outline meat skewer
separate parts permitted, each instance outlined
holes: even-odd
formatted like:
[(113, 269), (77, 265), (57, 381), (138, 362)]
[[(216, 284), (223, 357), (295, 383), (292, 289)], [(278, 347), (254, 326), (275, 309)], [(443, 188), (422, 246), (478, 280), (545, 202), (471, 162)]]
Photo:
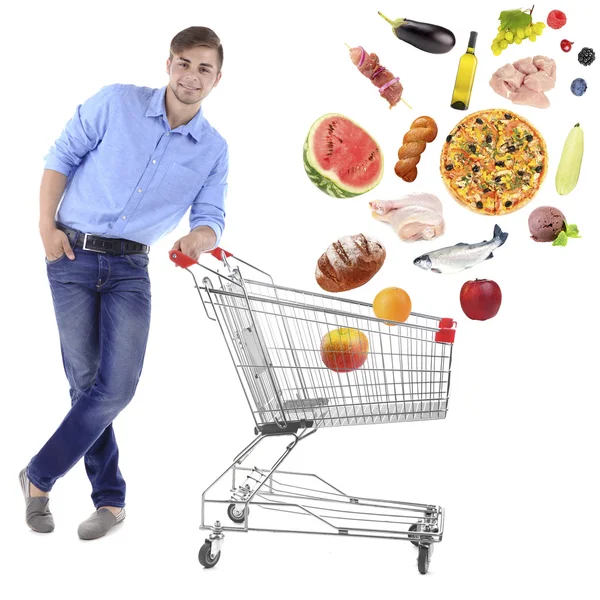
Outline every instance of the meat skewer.
[(399, 77), (395, 77), (390, 71), (380, 64), (378, 56), (374, 53), (368, 54), (361, 46), (353, 48), (346, 44), (349, 49), (350, 57), (353, 63), (363, 75), (369, 78), (373, 84), (377, 86), (380, 94), (384, 98), (388, 101), (390, 110), (394, 106), (401, 100), (411, 109), (410, 105), (402, 98), (403, 87), (399, 80)]

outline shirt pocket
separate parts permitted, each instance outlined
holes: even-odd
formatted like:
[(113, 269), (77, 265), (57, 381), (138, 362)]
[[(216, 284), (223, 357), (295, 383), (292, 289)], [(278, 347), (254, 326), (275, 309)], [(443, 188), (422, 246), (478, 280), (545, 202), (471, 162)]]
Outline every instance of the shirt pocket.
[(181, 206), (186, 205), (190, 206), (199, 192), (205, 179), (204, 175), (180, 164), (172, 162), (168, 167), (164, 175), (157, 188), (157, 194), (163, 199), (171, 204)]

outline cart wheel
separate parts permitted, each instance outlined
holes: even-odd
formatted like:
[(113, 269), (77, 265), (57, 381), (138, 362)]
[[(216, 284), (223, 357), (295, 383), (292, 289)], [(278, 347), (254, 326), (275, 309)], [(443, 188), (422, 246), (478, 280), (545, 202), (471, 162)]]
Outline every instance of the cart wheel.
[(419, 546), (418, 563), (418, 567), (419, 573), (423, 574), (427, 574), (429, 566), (430, 560), (430, 546), (426, 545)]
[[(411, 541), (412, 544), (418, 547), (419, 546), (419, 542), (414, 540), (419, 538), (418, 537), (420, 536), (408, 535), (408, 536)], [(415, 523), (416, 524), (412, 524), (409, 528), (409, 531), (414, 532), (418, 532), (419, 530), (419, 525)]]
[[(233, 522), (238, 523), (243, 523), (245, 520), (245, 514), (246, 510), (245, 508), (239, 509), (236, 508), (236, 504), (233, 503), (228, 506), (227, 513), (229, 517)], [(249, 508), (248, 513), (249, 515)]]
[(202, 566), (206, 568), (210, 568), (215, 566), (219, 560), (221, 552), (220, 551), (215, 555), (211, 557), (211, 543), (206, 541), (202, 546), (199, 552), (198, 559)]

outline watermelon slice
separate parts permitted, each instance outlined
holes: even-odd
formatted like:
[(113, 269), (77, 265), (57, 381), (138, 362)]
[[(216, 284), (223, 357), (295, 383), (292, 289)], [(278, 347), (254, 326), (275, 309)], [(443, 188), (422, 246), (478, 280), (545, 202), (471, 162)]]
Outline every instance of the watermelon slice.
[(383, 155), (377, 142), (363, 129), (350, 119), (340, 114), (331, 113), (323, 116), (313, 123), (305, 141), (303, 156), (306, 173), (312, 182), (323, 192), (338, 198), (347, 198), (361, 195), (375, 188), (383, 177)]

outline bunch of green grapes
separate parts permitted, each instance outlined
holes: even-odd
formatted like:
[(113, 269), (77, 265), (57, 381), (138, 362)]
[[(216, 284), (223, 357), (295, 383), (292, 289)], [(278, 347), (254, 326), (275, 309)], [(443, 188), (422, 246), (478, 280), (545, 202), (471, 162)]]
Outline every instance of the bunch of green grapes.
[(498, 29), (499, 32), (492, 44), (491, 48), (495, 56), (499, 56), (503, 50), (507, 48), (509, 44), (521, 44), (524, 39), (526, 38), (535, 43), (537, 36), (542, 35), (542, 34), (546, 24), (542, 22), (538, 22), (524, 27), (519, 27), (515, 29), (504, 29), (500, 25)]

